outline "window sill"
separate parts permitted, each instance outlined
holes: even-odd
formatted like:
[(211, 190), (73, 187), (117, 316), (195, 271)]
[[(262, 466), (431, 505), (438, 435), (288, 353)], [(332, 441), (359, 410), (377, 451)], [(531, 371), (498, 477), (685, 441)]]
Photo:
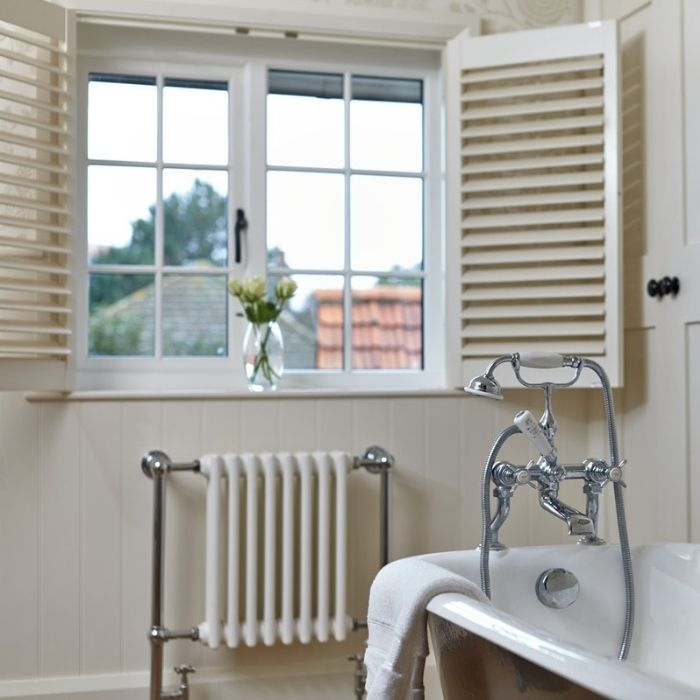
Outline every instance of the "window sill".
[(346, 389), (288, 389), (279, 391), (262, 392), (224, 391), (160, 391), (156, 390), (142, 391), (118, 391), (110, 390), (54, 392), (29, 392), (25, 394), (26, 400), (32, 403), (41, 403), (83, 401), (207, 401), (278, 400), (278, 401), (306, 399), (312, 400), (327, 399), (397, 399), (439, 397), (445, 398), (460, 396), (456, 389), (399, 389), (381, 390), (359, 389), (355, 391)]
[(455, 397), (461, 396), (457, 389), (432, 388), (425, 389), (358, 390), (338, 389), (291, 389), (272, 392), (216, 391), (202, 391), (180, 390), (173, 391), (157, 390), (136, 391), (130, 390), (91, 390), (68, 392), (30, 392), (25, 394), (26, 400), (33, 403), (58, 402), (136, 401), (248, 400), (291, 400), (356, 399), (398, 399), (402, 398)]

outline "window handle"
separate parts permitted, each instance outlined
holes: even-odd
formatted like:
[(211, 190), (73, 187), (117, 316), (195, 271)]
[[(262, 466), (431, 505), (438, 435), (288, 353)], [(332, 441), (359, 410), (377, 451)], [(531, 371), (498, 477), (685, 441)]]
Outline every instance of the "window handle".
[(245, 216), (245, 211), (241, 208), (236, 209), (236, 219), (234, 229), (234, 244), (235, 248), (234, 253), (234, 259), (237, 264), (241, 262), (242, 256), (241, 252), (242, 248), (241, 233), (247, 231), (248, 226), (248, 222)]

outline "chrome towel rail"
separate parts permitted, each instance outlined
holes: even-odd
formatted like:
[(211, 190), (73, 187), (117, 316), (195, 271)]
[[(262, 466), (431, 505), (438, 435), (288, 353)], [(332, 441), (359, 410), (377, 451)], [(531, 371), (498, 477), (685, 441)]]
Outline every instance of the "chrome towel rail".
[[(195, 670), (189, 665), (176, 666), (175, 670), (181, 677), (178, 689), (163, 691), (164, 643), (176, 639), (188, 639), (196, 642), (199, 638), (199, 630), (196, 626), (183, 630), (168, 630), (163, 621), (165, 529), (165, 491), (167, 475), (174, 472), (200, 472), (200, 460), (185, 462), (173, 462), (165, 452), (153, 450), (146, 453), (141, 460), (141, 468), (144, 474), (153, 481), (152, 589), (151, 606), (151, 625), (149, 631), (151, 654), (150, 681), (150, 700), (162, 700), (169, 698), (189, 699), (189, 688), (188, 675)], [(353, 469), (365, 469), (370, 473), (380, 475), (380, 567), (389, 562), (389, 475), (395, 459), (383, 448), (371, 445), (361, 457), (353, 457)], [(365, 627), (366, 622), (353, 620), (353, 629)]]

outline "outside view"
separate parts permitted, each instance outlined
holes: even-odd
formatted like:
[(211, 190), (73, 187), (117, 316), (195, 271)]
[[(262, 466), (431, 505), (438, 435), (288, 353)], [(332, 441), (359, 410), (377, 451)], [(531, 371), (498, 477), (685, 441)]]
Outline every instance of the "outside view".
[[(422, 367), (423, 190), (422, 83), (414, 81), (272, 71), (269, 79), (267, 148), (268, 160), (267, 202), (268, 280), (272, 286), (281, 275), (292, 275), (300, 289), (280, 319), (285, 339), (285, 366), (302, 369), (389, 369)], [(158, 133), (158, 87), (155, 79), (91, 74), (89, 83), (88, 204), (90, 355), (117, 356), (207, 356), (227, 354), (228, 205), (228, 97), (226, 83), (165, 79), (162, 89), (162, 133)], [(349, 101), (349, 129), (345, 129), (345, 103)]]

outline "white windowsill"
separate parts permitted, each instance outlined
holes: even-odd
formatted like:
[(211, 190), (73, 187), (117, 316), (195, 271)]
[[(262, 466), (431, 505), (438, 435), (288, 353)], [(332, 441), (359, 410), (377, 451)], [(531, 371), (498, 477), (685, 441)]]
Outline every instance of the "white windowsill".
[(29, 392), (24, 395), (28, 402), (152, 401), (230, 400), (292, 400), (307, 399), (311, 400), (326, 399), (359, 399), (451, 397), (458, 397), (462, 394), (456, 389), (435, 388), (431, 389), (350, 390), (344, 389), (284, 389), (272, 392), (224, 391), (203, 390), (147, 390), (143, 391), (125, 390), (91, 390), (68, 392)]

